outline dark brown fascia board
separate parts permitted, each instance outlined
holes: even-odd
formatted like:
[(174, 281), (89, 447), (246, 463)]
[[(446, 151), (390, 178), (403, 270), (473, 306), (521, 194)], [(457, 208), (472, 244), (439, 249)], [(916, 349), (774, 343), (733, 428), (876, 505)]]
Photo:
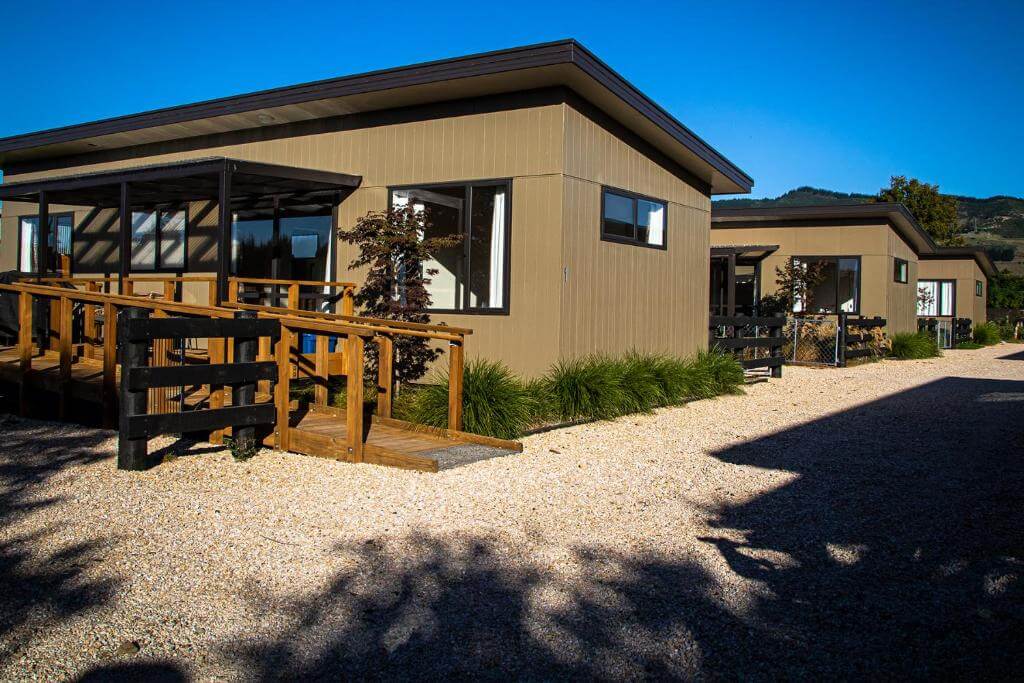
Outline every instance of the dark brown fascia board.
[(358, 187), (362, 180), (360, 176), (219, 157), (205, 157), (199, 159), (72, 175), (13, 183), (0, 183), (0, 200), (11, 199), (42, 191), (73, 190), (112, 184), (166, 180), (176, 178), (203, 175), (214, 175), (227, 168), (233, 172), (330, 184), (348, 188)]
[[(736, 227), (756, 227), (765, 222), (771, 221), (776, 223), (787, 220), (802, 221), (856, 219), (884, 219), (892, 225), (918, 256), (934, 253), (939, 247), (930, 236), (922, 229), (908, 209), (901, 203), (879, 203), (832, 205), (712, 209), (712, 229)], [(813, 228), (810, 222), (801, 224)]]
[(569, 39), (405, 66), (244, 94), (9, 137), (0, 138), (0, 160), (4, 153), (148, 128), (325, 99), (539, 67), (567, 64), (574, 65), (667, 133), (701, 160), (745, 192), (749, 192), (753, 185), (751, 178), (575, 40)]
[(922, 260), (964, 260), (973, 259), (989, 279), (998, 275), (998, 270), (988, 254), (983, 249), (968, 247), (939, 247), (935, 253), (927, 254), (921, 256)]

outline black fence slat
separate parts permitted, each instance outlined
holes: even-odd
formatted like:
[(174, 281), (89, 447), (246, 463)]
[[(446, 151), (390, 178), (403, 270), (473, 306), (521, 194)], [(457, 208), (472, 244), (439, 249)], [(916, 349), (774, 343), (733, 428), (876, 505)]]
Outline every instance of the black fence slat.
[(781, 328), (785, 325), (786, 319), (781, 317), (758, 317), (736, 316), (710, 316), (709, 321), (709, 325), (713, 327), (722, 326), (737, 326), (744, 327), (748, 326), (773, 327), (777, 327)]
[(770, 368), (783, 366), (784, 360), (781, 356), (775, 356), (759, 359), (743, 359), (737, 360), (744, 369), (751, 369), (767, 367)]
[(133, 319), (126, 321), (124, 341), (131, 342), (159, 339), (189, 337), (196, 338), (250, 337), (268, 337), (277, 338), (280, 334), (280, 324), (277, 320), (265, 319), (190, 318), (171, 317), (165, 318)]
[(236, 406), (196, 411), (139, 415), (129, 416), (126, 421), (127, 437), (132, 439), (149, 438), (155, 435), (207, 431), (229, 427), (240, 427), (274, 423), (276, 416), (276, 406), (271, 403), (264, 403), (247, 406)]
[(714, 343), (724, 349), (761, 348), (774, 348), (783, 346), (786, 342), (785, 338), (781, 337), (738, 337), (734, 338), (716, 338)]
[(277, 376), (277, 364), (273, 360), (247, 363), (213, 364), (155, 367), (134, 367), (127, 369), (129, 388), (133, 390), (144, 390), (152, 388), (201, 385), (206, 384), (231, 385), (239, 383), (263, 380), (275, 380)]

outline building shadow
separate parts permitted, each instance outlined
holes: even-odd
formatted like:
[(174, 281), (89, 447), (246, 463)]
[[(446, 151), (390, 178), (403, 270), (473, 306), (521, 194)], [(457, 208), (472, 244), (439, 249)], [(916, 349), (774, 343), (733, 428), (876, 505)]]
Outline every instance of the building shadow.
[[(350, 560), (324, 590), (291, 603), (281, 621), (289, 625), (274, 635), (227, 647), (225, 654), (253, 680), (341, 678), (425, 679), (445, 677), (496, 679), (629, 678), (1014, 678), (1024, 663), (1024, 466), (1024, 381), (946, 379), (716, 453), (722, 461), (793, 473), (788, 484), (714, 512), (715, 533), (701, 540), (721, 561), (713, 572), (705, 556), (617, 554), (595, 545), (573, 550), (569, 562), (578, 568), (572, 581), (548, 569), (550, 560), (511, 556), (502, 537), (382, 539), (336, 549)], [(743, 580), (721, 581), (723, 563)], [(254, 606), (272, 602), (269, 596), (254, 596)]]
[(17, 655), (19, 643), (27, 642), (36, 628), (49, 628), (56, 622), (68, 620), (110, 600), (115, 588), (112, 582), (85, 578), (85, 571), (89, 564), (100, 559), (106, 540), (98, 534), (94, 540), (63, 546), (51, 552), (39, 549), (53, 535), (59, 536), (62, 520), (55, 516), (53, 509), (61, 500), (43, 493), (49, 480), (65, 469), (110, 457), (100, 446), (107, 436), (94, 430), (64, 429), (48, 424), (0, 416), (0, 435), (5, 453), (19, 453), (19, 457), (0, 458), (0, 596), (0, 665)]

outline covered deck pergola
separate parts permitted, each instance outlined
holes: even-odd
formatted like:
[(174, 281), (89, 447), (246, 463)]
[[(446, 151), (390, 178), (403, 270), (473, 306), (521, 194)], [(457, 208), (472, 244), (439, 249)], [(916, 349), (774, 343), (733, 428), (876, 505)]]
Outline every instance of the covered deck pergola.
[[(767, 257), (779, 249), (779, 245), (736, 245), (711, 247), (711, 279), (710, 314), (717, 316), (736, 316), (738, 307), (743, 315), (752, 316), (757, 314), (756, 307), (760, 285), (760, 273), (759, 264)], [(737, 267), (753, 267), (748, 275), (752, 275), (750, 299), (737, 302)]]
[[(119, 223), (119, 277), (126, 278), (131, 268), (132, 208), (172, 205), (198, 201), (215, 201), (217, 205), (217, 303), (227, 299), (231, 262), (232, 210), (274, 208), (275, 221), (278, 207), (289, 205), (299, 206), (315, 202), (332, 204), (334, 208), (360, 185), (362, 176), (220, 157), (208, 157), (192, 160), (106, 171), (0, 184), (0, 200), (38, 205), (38, 234), (35, 264), (50, 264), (49, 219), (52, 205), (89, 207), (95, 210), (116, 209)], [(38, 275), (44, 276), (45, 266), (40, 266)]]

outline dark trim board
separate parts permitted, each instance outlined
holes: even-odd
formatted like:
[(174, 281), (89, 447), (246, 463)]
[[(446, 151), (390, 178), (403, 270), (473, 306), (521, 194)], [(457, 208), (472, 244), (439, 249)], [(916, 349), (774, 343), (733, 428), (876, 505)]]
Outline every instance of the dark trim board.
[(711, 183), (714, 187), (716, 174), (722, 181), (715, 190), (725, 193), (749, 192), (754, 180), (576, 41), (572, 39), (501, 50), (262, 91), (37, 132), (0, 139), (0, 162), (6, 170), (12, 162), (76, 155), (97, 147), (114, 148), (133, 145), (129, 132), (147, 129), (154, 140), (165, 141), (184, 137), (178, 124), (205, 119), (223, 132), (260, 127), (260, 114), (287, 121), (311, 118), (299, 105), (314, 103), (328, 111), (333, 100), (432, 84), (471, 83), (484, 88), (492, 81), (491, 89), (513, 88), (498, 81), (501, 75), (527, 71), (537, 74), (537, 81), (570, 86), (575, 80), (588, 89), (596, 85), (602, 98), (610, 94), (609, 109), (621, 104), (686, 151), (680, 155), (710, 169)]

